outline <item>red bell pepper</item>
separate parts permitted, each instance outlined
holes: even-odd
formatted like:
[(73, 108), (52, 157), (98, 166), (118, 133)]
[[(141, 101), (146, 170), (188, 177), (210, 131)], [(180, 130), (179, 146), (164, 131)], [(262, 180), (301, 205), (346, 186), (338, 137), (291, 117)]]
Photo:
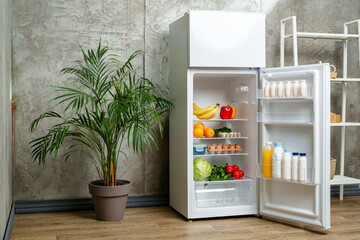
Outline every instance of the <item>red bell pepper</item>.
[(223, 119), (231, 119), (231, 118), (233, 111), (232, 107), (229, 106), (231, 105), (226, 105), (228, 106), (223, 106), (221, 107), (220, 118)]

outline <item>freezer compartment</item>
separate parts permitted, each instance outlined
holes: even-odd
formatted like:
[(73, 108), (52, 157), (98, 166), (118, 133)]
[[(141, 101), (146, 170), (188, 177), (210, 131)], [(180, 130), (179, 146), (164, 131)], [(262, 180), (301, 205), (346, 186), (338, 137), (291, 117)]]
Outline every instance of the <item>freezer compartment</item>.
[[(295, 172), (292, 168), (286, 169), (290, 171), (285, 173), (284, 174), (283, 169), (281, 172), (282, 176), (279, 180), (279, 178), (274, 178), (270, 175), (272, 175), (272, 165), (260, 164), (258, 164), (257, 173), (258, 178), (267, 179), (267, 180), (285, 182), (296, 184), (315, 185), (317, 185), (314, 180), (313, 177), (315, 174), (315, 169), (313, 168), (299, 169), (297, 168)], [(293, 172), (296, 175), (294, 176), (293, 177)]]
[(270, 124), (271, 123), (288, 124), (290, 125), (295, 124), (301, 124), (310, 125), (314, 123), (314, 113), (310, 112), (259, 112), (257, 115), (258, 122), (266, 123)]
[(195, 200), (197, 208), (222, 207), (231, 206), (254, 205), (254, 180), (250, 178), (244, 178), (237, 180), (210, 181), (204, 182), (195, 182), (195, 192), (196, 198)]

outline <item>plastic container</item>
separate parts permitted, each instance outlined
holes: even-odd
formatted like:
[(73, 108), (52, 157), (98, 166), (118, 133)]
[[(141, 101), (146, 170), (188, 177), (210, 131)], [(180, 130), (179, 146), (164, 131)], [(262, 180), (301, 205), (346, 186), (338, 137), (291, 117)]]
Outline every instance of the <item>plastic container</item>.
[(282, 81), (278, 81), (277, 86), (277, 97), (284, 97), (284, 85)]
[(291, 81), (286, 81), (285, 86), (285, 97), (291, 97), (292, 95), (293, 90), (292, 89), (292, 85)]
[(276, 82), (272, 82), (270, 88), (270, 96), (273, 98), (277, 97), (277, 87)]
[(206, 145), (194, 145), (193, 148), (193, 155), (204, 155), (206, 151)]
[(282, 147), (282, 143), (280, 142), (275, 142), (275, 147), (273, 151), (272, 160), (272, 177), (275, 179), (281, 179), (281, 165), (284, 152), (283, 148)]
[(272, 160), (273, 150), (272, 143), (271, 141), (267, 141), (263, 153), (262, 163), (263, 165), (263, 176), (266, 178), (272, 178)]
[(298, 80), (295, 80), (293, 83), (293, 97), (299, 97), (300, 95), (300, 85)]
[(270, 96), (270, 83), (269, 82), (265, 82), (264, 89), (264, 97), (269, 98)]
[(299, 154), (298, 152), (294, 152), (292, 153), (291, 170), (291, 180), (296, 181), (298, 181), (298, 168)]
[(300, 155), (298, 167), (298, 177), (300, 182), (306, 182), (307, 180), (307, 162), (306, 153), (300, 153)]
[(307, 95), (307, 87), (306, 80), (300, 80), (300, 97), (306, 97)]
[(287, 180), (291, 180), (291, 154), (290, 149), (286, 148), (284, 149), (284, 153), (282, 161), (282, 179)]

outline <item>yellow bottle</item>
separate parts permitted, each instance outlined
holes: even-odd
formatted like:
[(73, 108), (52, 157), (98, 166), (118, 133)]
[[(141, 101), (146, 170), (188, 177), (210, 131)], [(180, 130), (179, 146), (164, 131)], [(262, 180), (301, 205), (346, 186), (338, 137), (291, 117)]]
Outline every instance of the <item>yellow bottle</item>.
[(273, 153), (272, 142), (266, 142), (266, 145), (263, 152), (263, 157), (262, 161), (263, 167), (263, 176), (266, 178), (272, 178), (272, 155)]

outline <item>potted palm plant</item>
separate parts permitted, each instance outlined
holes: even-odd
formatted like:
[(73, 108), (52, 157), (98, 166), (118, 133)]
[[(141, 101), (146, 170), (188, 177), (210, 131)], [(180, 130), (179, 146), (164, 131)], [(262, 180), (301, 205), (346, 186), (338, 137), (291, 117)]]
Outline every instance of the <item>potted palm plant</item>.
[[(156, 141), (158, 133), (162, 138), (163, 134), (164, 121), (172, 109), (172, 103), (163, 97), (163, 92), (151, 80), (137, 75), (137, 71), (132, 64), (132, 60), (144, 52), (140, 51), (134, 52), (125, 63), (121, 65), (120, 56), (108, 53), (108, 46), (102, 46), (100, 41), (97, 50), (82, 51), (83, 59), (74, 62), (74, 66), (62, 69), (62, 73), (69, 75), (64, 86), (54, 86), (57, 96), (53, 99), (64, 106), (64, 112), (60, 114), (53, 111), (49, 111), (42, 114), (30, 124), (31, 133), (36, 129), (40, 121), (46, 118), (52, 118), (56, 123), (42, 136), (35, 139), (30, 142), (32, 150), (32, 159), (43, 165), (48, 158), (56, 158), (60, 149), (65, 149), (62, 158), (66, 161), (76, 151), (85, 150), (89, 155), (89, 159), (93, 162), (100, 179), (89, 183), (89, 191), (93, 198), (97, 220), (121, 220), (123, 216), (131, 183), (126, 180), (118, 179), (117, 172), (119, 158), (126, 154), (121, 150), (124, 143), (133, 149), (135, 153), (142, 152), (157, 146)], [(63, 144), (70, 141), (67, 147)]]

